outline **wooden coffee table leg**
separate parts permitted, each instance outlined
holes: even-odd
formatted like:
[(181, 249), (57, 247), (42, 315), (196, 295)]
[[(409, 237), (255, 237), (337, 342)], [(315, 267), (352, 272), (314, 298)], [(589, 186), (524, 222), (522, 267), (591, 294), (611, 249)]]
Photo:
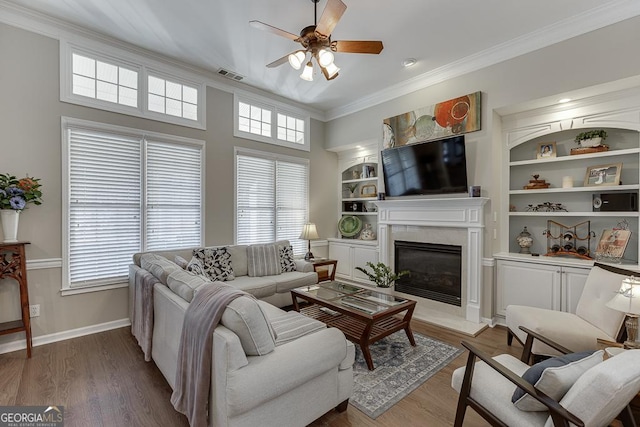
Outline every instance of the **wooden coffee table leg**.
[(360, 341), (360, 345), (361, 349), (369, 370), (375, 370), (374, 366), (369, 348), (370, 339), (370, 335), (372, 330), (373, 325), (373, 321), (369, 321), (364, 329)]
[(410, 323), (415, 306), (416, 305), (412, 305), (407, 311), (407, 312), (404, 317), (403, 321), (404, 321), (406, 325), (404, 329), (409, 340), (411, 345), (415, 347), (416, 345), (415, 341), (410, 325)]

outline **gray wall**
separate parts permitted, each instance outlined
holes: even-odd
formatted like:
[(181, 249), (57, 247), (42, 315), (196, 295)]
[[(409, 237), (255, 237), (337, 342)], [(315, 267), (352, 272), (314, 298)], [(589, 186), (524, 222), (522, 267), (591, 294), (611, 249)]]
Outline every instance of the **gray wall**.
[[(238, 146), (302, 157), (310, 159), (310, 220), (316, 222), (322, 238), (334, 233), (338, 202), (334, 192), (337, 187), (337, 156), (323, 149), (325, 123), (311, 120), (311, 149), (309, 153), (233, 137), (233, 95), (210, 87), (207, 91), (207, 130), (203, 131), (59, 102), (59, 44), (56, 40), (0, 23), (0, 80), (2, 87), (0, 106), (0, 173), (8, 172), (18, 176), (31, 175), (42, 179), (43, 205), (30, 207), (21, 214), (18, 238), (32, 242), (27, 248), (27, 260), (61, 259), (62, 255), (61, 154), (61, 116), (70, 117), (205, 140), (206, 144), (206, 192), (205, 245), (232, 243), (234, 238), (234, 166), (233, 147)], [(31, 304), (41, 304), (41, 316), (31, 320), (34, 337), (52, 334), (128, 318), (127, 288), (68, 296), (60, 296), (61, 268), (29, 269), (28, 275)], [(19, 318), (19, 303), (17, 285), (11, 280), (3, 280), (0, 284), (0, 322)], [(24, 338), (23, 333), (0, 337), (0, 344)]]
[[(351, 142), (374, 138), (379, 140), (381, 136), (381, 123), (383, 119), (475, 91), (482, 91), (482, 131), (466, 134), (468, 163), (469, 185), (482, 185), (482, 196), (491, 198), (486, 209), (485, 256), (490, 258), (492, 253), (499, 251), (498, 243), (500, 236), (500, 218), (494, 224), (491, 213), (498, 209), (500, 201), (500, 167), (503, 153), (500, 117), (494, 110), (505, 107), (520, 105), (534, 100), (638, 75), (640, 71), (640, 55), (635, 54), (640, 43), (640, 17), (636, 17), (507, 61), (432, 86), (329, 122), (326, 129), (326, 147), (331, 150)], [(482, 317), (491, 317), (493, 301), (493, 275), (489, 271), (484, 273), (483, 308)], [(498, 234), (498, 241), (493, 238), (494, 228)]]

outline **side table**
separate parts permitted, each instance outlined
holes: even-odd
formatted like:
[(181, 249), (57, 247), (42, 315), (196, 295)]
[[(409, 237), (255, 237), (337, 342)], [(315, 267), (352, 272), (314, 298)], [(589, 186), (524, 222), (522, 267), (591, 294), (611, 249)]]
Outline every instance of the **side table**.
[[(23, 241), (12, 243), (0, 243), (0, 280), (10, 278), (16, 280), (19, 286), (21, 311), (21, 320), (9, 321), (0, 324), (0, 335), (10, 334), (24, 331), (26, 336), (27, 358), (31, 357), (32, 340), (30, 318), (28, 287), (26, 271), (26, 266), (25, 245), (31, 243)], [(0, 282), (0, 286), (7, 283)]]
[[(318, 274), (318, 283), (324, 281), (334, 281), (336, 272), (337, 264), (338, 260), (328, 259), (313, 259), (308, 261), (313, 264), (314, 271)], [(320, 267), (324, 267), (329, 266), (328, 268), (317, 268)]]

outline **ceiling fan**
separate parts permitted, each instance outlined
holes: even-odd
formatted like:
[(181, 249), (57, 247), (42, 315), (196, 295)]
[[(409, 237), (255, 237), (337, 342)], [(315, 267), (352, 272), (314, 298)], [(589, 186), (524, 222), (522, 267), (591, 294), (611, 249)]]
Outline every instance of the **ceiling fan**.
[(334, 57), (333, 52), (379, 54), (383, 48), (382, 41), (331, 41), (331, 33), (344, 13), (347, 7), (341, 0), (329, 0), (318, 22), (317, 17), (317, 4), (320, 0), (310, 0), (315, 3), (314, 16), (314, 25), (308, 26), (302, 29), (299, 36), (256, 20), (248, 22), (254, 27), (290, 39), (301, 44), (303, 48), (295, 51), (267, 65), (271, 69), (283, 64), (288, 61), (293, 68), (298, 70), (307, 62), (300, 77), (305, 80), (313, 81), (313, 65), (311, 61), (314, 57), (327, 81), (337, 77), (339, 69), (334, 63)]

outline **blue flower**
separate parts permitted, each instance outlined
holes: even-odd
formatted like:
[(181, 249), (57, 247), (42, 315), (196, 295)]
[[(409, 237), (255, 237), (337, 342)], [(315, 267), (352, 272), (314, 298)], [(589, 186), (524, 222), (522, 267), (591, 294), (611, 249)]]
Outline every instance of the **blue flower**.
[(19, 196), (13, 196), (15, 197), (11, 197), (9, 201), (12, 209), (17, 210), (21, 210), (25, 207), (26, 203), (25, 199)]
[(25, 192), (21, 189), (16, 187), (7, 187), (6, 190), (9, 196), (22, 196), (24, 193)]

